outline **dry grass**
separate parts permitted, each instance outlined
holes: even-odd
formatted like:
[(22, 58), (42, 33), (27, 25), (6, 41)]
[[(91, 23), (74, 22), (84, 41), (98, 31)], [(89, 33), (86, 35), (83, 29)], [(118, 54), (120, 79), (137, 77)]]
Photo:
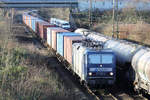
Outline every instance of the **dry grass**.
[(69, 21), (69, 15), (70, 13), (69, 8), (42, 8), (38, 10), (40, 11), (39, 12), (40, 16), (41, 16), (49, 20), (49, 18), (54, 18), (52, 17), (57, 18), (58, 18)]
[[(135, 24), (119, 24), (119, 29), (120, 35), (125, 34), (124, 38), (127, 39), (133, 40), (139, 42), (149, 45), (150, 45), (150, 39), (149, 41), (150, 35), (150, 24), (149, 24), (142, 22), (138, 22)], [(112, 25), (108, 24), (100, 24), (93, 28), (93, 30), (95, 30), (101, 33), (105, 34), (109, 36), (112, 36)]]
[(42, 99), (60, 98), (68, 98), (67, 91), (64, 86), (62, 80), (60, 80), (53, 70), (48, 70), (45, 65), (45, 67), (43, 67), (44, 63), (47, 61), (43, 62), (44, 58), (43, 60), (44, 57), (40, 57), (40, 55), (31, 55), (27, 53), (27, 52), (23, 50), (18, 48), (9, 50), (2, 48), (0, 54), (0, 79), (1, 89), (0, 87), (2, 97), (1, 98), (1, 99), (5, 99), (5, 97), (11, 97), (13, 98), (9, 100), (15, 99), (14, 100), (18, 99), (23, 100), (31, 100), (36, 99), (34, 100), (40, 99), (44, 100)]
[[(7, 21), (4, 21), (0, 20), (0, 99), (3, 100), (72, 100), (75, 94), (74, 90), (70, 87), (66, 87), (64, 80), (60, 78), (60, 77), (57, 73), (55, 67), (61, 66), (57, 64), (57, 62), (53, 61), (57, 59), (51, 59), (51, 57), (53, 58), (52, 54), (48, 54), (41, 50), (42, 52), (36, 50), (34, 44), (31, 42), (30, 44), (29, 42), (25, 43), (21, 43), (14, 38), (14, 34), (16, 37), (17, 33), (22, 34), (20, 30), (19, 29), (19, 33), (17, 28), (17, 30), (10, 31), (7, 27), (8, 25)], [(78, 100), (81, 98), (77, 97), (77, 98), (73, 100)]]

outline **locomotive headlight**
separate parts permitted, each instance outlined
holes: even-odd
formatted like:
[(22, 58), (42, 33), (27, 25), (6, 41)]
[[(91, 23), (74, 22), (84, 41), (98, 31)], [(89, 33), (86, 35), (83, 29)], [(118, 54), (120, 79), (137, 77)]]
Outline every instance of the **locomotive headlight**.
[(115, 74), (112, 72), (110, 72), (110, 75), (113, 76)]
[(89, 76), (93, 75), (91, 74), (93, 73), (89, 72)]

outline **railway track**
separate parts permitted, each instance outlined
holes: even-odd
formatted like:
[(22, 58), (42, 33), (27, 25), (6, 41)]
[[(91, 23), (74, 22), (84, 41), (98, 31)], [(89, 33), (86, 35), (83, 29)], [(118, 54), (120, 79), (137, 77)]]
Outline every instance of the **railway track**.
[[(119, 88), (119, 91), (117, 86), (116, 84), (115, 88), (111, 89), (113, 88), (110, 89), (110, 87), (107, 87), (103, 89), (99, 88), (101, 89), (93, 89), (86, 85), (83, 85), (83, 87), (81, 86), (77, 86), (83, 89), (82, 90), (88, 91), (87, 92), (91, 95), (92, 95), (94, 100), (96, 99), (97, 100), (150, 100), (145, 97), (141, 95), (137, 95), (136, 93), (131, 94), (126, 92), (131, 92), (129, 91), (125, 91), (121, 89), (121, 92)], [(70, 70), (65, 62), (65, 60), (61, 60), (63, 59), (59, 56), (57, 55), (59, 54), (55, 54), (55, 55), (59, 61), (63, 64), (68, 71), (70, 71)], [(51, 48), (46, 46), (48, 45), (45, 43), (41, 40), (41, 41), (44, 45), (49, 51), (53, 51), (53, 53), (57, 53)], [(33, 41), (35, 45), (38, 44), (39, 40), (38, 38), (37, 40), (33, 40)], [(41, 47), (37, 46), (37, 48), (41, 49)], [(58, 69), (59, 73), (63, 73), (59, 70)], [(36, 35), (32, 34), (33, 37), (36, 37), (34, 36)], [(73, 79), (72, 79), (72, 81), (76, 81)], [(74, 77), (70, 77), (72, 78)], [(115, 93), (114, 91), (115, 89)], [(82, 99), (84, 100), (84, 98)]]
[(92, 90), (88, 88), (89, 93), (90, 93), (95, 96), (97, 100), (150, 100), (144, 97), (145, 96), (134, 94), (135, 95), (131, 94), (133, 95), (126, 94), (128, 93), (123, 92), (116, 94), (118, 93), (110, 93), (112, 92), (106, 89), (107, 88), (103, 89), (100, 89), (92, 91)]

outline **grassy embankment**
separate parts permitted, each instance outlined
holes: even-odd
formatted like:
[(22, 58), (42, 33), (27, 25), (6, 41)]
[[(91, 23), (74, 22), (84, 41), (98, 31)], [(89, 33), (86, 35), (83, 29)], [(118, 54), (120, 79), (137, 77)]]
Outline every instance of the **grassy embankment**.
[[(6, 19), (0, 15), (0, 99), (3, 100), (62, 100), (63, 97), (63, 100), (72, 99), (72, 94), (71, 90), (70, 93), (64, 84), (63, 80), (56, 74), (55, 75), (56, 72), (53, 67), (57, 66), (58, 67), (56, 63), (51, 63), (51, 65), (49, 65), (49, 69), (47, 68), (47, 64), (46, 57), (41, 55), (38, 53), (35, 52), (37, 51), (32, 52), (28, 50), (26, 45), (25, 43), (25, 48), (18, 43), (13, 36), (14, 32), (9, 30), (9, 20)], [(32, 46), (29, 48), (32, 49)], [(18, 33), (21, 34), (21, 33), (22, 32)]]

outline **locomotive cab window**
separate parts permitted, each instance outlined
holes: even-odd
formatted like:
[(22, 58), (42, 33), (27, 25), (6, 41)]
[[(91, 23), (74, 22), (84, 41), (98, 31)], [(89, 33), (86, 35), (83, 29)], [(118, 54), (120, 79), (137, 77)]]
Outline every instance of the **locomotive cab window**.
[(93, 54), (89, 55), (89, 63), (92, 64), (100, 64), (101, 63), (100, 59), (101, 59), (100, 55), (96, 54)]
[(109, 54), (92, 54), (90, 55), (89, 56), (89, 64), (112, 64), (113, 62), (113, 55)]
[(102, 54), (102, 59), (101, 57), (102, 61), (102, 64), (109, 64), (113, 63), (113, 55), (109, 54)]

